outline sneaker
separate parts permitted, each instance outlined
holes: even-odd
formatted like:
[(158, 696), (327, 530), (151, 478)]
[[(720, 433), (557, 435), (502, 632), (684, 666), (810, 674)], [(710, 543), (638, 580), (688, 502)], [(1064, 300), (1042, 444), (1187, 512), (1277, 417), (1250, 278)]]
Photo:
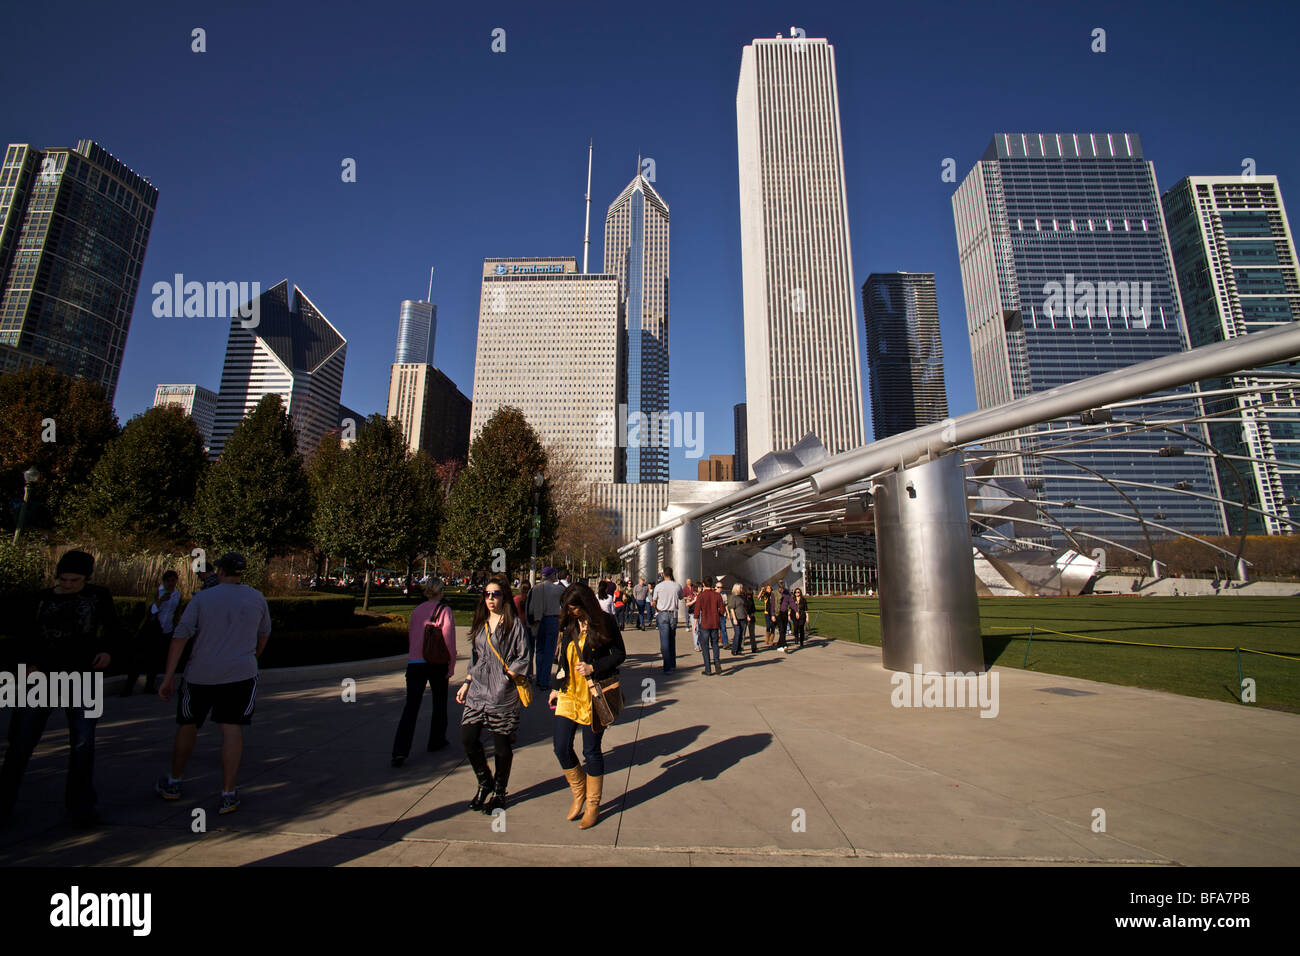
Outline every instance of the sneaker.
[(233, 812), (239, 808), (240, 803), (237, 791), (233, 793), (223, 793), (219, 813), (224, 814)]
[(168, 778), (164, 776), (159, 778), (155, 785), (155, 790), (164, 800), (175, 800), (180, 798), (181, 794), (181, 788), (180, 781), (170, 782)]

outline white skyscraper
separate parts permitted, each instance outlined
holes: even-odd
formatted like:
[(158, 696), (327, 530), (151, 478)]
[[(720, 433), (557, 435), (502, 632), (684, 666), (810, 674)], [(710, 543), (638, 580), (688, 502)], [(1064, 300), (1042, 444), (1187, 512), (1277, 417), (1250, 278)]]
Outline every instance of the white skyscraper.
[(619, 449), (612, 426), (617, 416), (619, 353), (619, 280), (615, 275), (578, 273), (575, 257), (493, 258), (484, 260), (470, 431), (470, 442), (501, 406), (517, 406), (544, 443), (565, 447), (575, 455), (582, 481), (615, 482)]
[(155, 390), (154, 406), (177, 405), (192, 419), (200, 430), (205, 448), (210, 446), (217, 403), (217, 394), (206, 388), (193, 384), (178, 385), (170, 384), (159, 384)]
[(788, 449), (812, 431), (832, 455), (863, 445), (865, 440), (861, 379), (834, 52), (825, 38), (757, 39), (743, 50), (737, 99), (741, 232), (749, 460), (753, 461), (774, 450)]
[(299, 451), (310, 456), (326, 431), (337, 427), (347, 341), (296, 285), (291, 306), (287, 279), (261, 294), (257, 302), (257, 324), (246, 328), (240, 310), (232, 317), (210, 448), (210, 457), (217, 460), (234, 428), (270, 392), (279, 394), (297, 431)]

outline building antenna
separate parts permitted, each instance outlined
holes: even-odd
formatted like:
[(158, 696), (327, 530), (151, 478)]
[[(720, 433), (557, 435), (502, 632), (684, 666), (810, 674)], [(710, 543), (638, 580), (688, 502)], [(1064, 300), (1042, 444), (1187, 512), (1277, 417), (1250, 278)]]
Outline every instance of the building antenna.
[(592, 161), (592, 142), (589, 138), (588, 176), (587, 181), (587, 187), (585, 200), (586, 208), (584, 235), (584, 249), (583, 272), (585, 275), (588, 270), (588, 259), (590, 236), (590, 196)]
[(430, 273), (429, 288), (427, 302), (431, 303), (431, 293), (434, 274), (434, 268), (435, 267), (431, 266)]

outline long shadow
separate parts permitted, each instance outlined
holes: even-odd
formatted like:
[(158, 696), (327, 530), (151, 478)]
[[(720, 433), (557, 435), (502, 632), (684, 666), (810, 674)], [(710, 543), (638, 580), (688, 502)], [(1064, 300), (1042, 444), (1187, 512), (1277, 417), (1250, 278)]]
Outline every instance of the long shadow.
[[(354, 829), (308, 845), (281, 852), (242, 866), (266, 866), (321, 865), (320, 855), (337, 853), (333, 863), (342, 863), (372, 852), (373, 848), (355, 841), (380, 839), (385, 845), (400, 842), (409, 834), (425, 826), (447, 820), (464, 813), (475, 813), (467, 808), (468, 796), (417, 815), (398, 820)], [(628, 769), (632, 763), (643, 764), (677, 753), (693, 744), (705, 727), (697, 725), (622, 744), (605, 754), (606, 776)], [(509, 806), (550, 796), (568, 789), (557, 763), (556, 776), (510, 795)], [(626, 808), (624, 802), (616, 812), (611, 805), (602, 812), (602, 818)]]
[[(715, 779), (723, 771), (760, 752), (772, 743), (772, 734), (761, 733), (731, 738), (717, 742), (697, 751), (672, 757), (663, 766), (664, 772), (624, 795), (619, 811), (621, 813), (691, 781)], [(648, 760), (637, 760), (642, 764)]]

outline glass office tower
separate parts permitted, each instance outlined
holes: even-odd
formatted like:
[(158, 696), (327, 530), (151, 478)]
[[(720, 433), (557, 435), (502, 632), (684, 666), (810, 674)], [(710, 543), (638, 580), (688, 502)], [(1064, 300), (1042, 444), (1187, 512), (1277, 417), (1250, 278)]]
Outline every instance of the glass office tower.
[[(1185, 177), (1161, 197), (1192, 346), (1199, 346), (1300, 320), (1300, 281), (1295, 248), (1276, 176)], [(1227, 506), (1224, 513), (1230, 532), (1241, 532), (1243, 517), (1249, 533), (1292, 533), (1293, 527), (1274, 516), (1300, 520), (1300, 361), (1201, 383), (1207, 411), (1216, 418), (1209, 426), (1213, 444), (1225, 457), (1216, 460), (1223, 497), (1266, 512), (1262, 515)], [(1256, 389), (1236, 396), (1215, 396), (1214, 391), (1242, 387)]]
[[(646, 178), (639, 173), (606, 211), (604, 273), (618, 276), (623, 313), (622, 326), (625, 342), (626, 369), (619, 387), (621, 399), (625, 400), (629, 422), (637, 412), (647, 416), (668, 412), (668, 295), (669, 273), (669, 207)], [(623, 473), (627, 483), (659, 483), (668, 481), (668, 447), (656, 440), (656, 436), (647, 436), (653, 444), (627, 447)]]
[(98, 381), (112, 403), (157, 199), (157, 189), (91, 140), (81, 140), (75, 148), (36, 149), (26, 144), (9, 144), (0, 173), (0, 372), (36, 365), (50, 365), (65, 373)]
[[(998, 134), (954, 195), (953, 204), (978, 404), (983, 408), (1189, 348), (1173, 270), (1153, 165), (1144, 158), (1135, 133), (1025, 134)], [(1062, 452), (1065, 457), (1118, 483), (1147, 520), (1196, 533), (1223, 534), (1217, 481), (1205, 449), (1179, 431), (1204, 439), (1204, 427), (1179, 424), (1200, 412), (1194, 389), (1172, 391), (1169, 403), (1117, 412), (1104, 440)], [(1027, 457), (1006, 461), (1004, 473), (1023, 471), (1034, 485), (1041, 478), (1043, 499), (1073, 507), (1068, 524), (1087, 532), (1133, 537), (1133, 508), (1114, 488), (1063, 461)], [(1034, 426), (1000, 446), (1007, 449), (1041, 450), (1053, 433), (1079, 423), (1078, 418)]]
[(410, 300), (403, 300), (399, 315), (399, 327), (394, 364), (433, 364), (433, 356), (436, 333), (437, 306), (429, 302)]
[(867, 358), (874, 441), (946, 419), (948, 415), (942, 348), (937, 310), (934, 273), (896, 273), (871, 274), (862, 288), (867, 340)]

